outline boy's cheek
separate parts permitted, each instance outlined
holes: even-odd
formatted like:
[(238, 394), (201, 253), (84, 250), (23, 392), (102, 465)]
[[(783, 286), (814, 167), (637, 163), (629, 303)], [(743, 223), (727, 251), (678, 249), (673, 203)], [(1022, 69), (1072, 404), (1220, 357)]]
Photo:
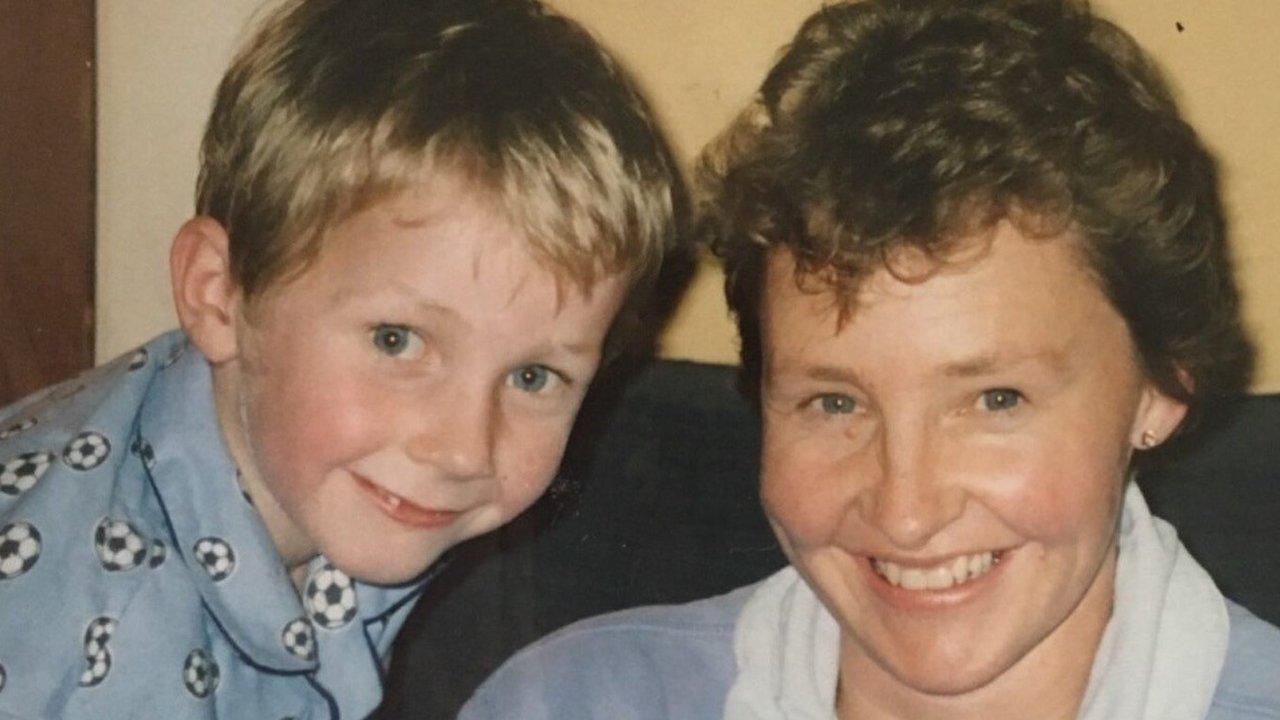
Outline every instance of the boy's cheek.
[(392, 424), (392, 417), (362, 402), (362, 393), (344, 383), (301, 385), (290, 383), (282, 387), (264, 388), (249, 399), (247, 432), (252, 445), (258, 449), (257, 463), (268, 465), (268, 474), (294, 476), (307, 469), (301, 466), (341, 461), (346, 456), (358, 457), (376, 443), (377, 429)]

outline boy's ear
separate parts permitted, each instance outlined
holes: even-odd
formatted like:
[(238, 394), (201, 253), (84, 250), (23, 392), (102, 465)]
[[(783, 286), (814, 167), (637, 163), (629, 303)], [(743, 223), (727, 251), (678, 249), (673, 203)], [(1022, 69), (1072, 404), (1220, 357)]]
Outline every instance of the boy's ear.
[(1159, 389), (1154, 383), (1149, 382), (1144, 390), (1131, 434), (1131, 445), (1140, 450), (1148, 450), (1166, 441), (1180, 426), (1187, 413), (1187, 407), (1185, 403), (1170, 396)]
[(221, 224), (209, 217), (198, 216), (189, 220), (179, 229), (172, 243), (170, 258), (171, 281), (175, 307), (180, 324), (191, 341), (213, 365), (237, 357), (236, 325), (240, 299), (238, 290), (232, 279), (229, 252), (229, 238)]

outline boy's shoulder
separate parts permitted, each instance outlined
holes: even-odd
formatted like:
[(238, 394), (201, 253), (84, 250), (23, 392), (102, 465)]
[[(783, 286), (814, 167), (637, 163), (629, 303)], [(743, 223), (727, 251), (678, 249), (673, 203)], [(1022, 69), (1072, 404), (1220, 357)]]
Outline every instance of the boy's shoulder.
[(1255, 616), (1242, 606), (1228, 602), (1230, 629), (1227, 658), (1215, 694), (1210, 716), (1212, 720), (1280, 718), (1280, 629)]
[(0, 518), (37, 514), (51, 514), (49, 521), (62, 521), (60, 515), (38, 509), (51, 502), (60, 507), (106, 504), (117, 490), (115, 475), (151, 458), (147, 450), (135, 442), (139, 420), (157, 373), (174, 364), (189, 347), (180, 332), (164, 334), (142, 347), (66, 381), (43, 389), (0, 410)]
[(186, 345), (168, 334), (135, 351), (64, 382), (48, 387), (0, 410), (0, 518), (48, 514), (53, 521), (62, 519), (43, 507), (51, 502), (61, 507), (107, 503), (116, 488), (111, 478), (128, 465), (126, 457), (140, 457), (141, 448), (130, 445), (157, 366), (176, 360), (174, 353)]
[(65, 381), (46, 387), (0, 409), (0, 453), (9, 454), (13, 448), (28, 448), (59, 439), (69, 440), (77, 431), (89, 426), (129, 428), (134, 422), (155, 372), (171, 365), (189, 349), (183, 333), (173, 331), (159, 336), (132, 351)]
[(159, 538), (160, 514), (144, 503), (143, 466), (150, 461), (149, 451), (133, 443), (138, 417), (158, 367), (173, 360), (180, 336), (169, 335), (68, 381), (40, 391), (0, 411), (0, 604), (6, 609), (0, 621), (0, 682), (0, 711), (61, 706), (55, 695), (65, 695), (69, 687), (96, 687), (111, 669), (108, 642), (124, 612), (169, 551)]
[(679, 605), (641, 607), (590, 618), (568, 626), (520, 651), (488, 679), (464, 708), (460, 717), (469, 720), (510, 717), (560, 719), (666, 717), (718, 717), (735, 670), (733, 634), (741, 610), (757, 586), (752, 584), (726, 594)]

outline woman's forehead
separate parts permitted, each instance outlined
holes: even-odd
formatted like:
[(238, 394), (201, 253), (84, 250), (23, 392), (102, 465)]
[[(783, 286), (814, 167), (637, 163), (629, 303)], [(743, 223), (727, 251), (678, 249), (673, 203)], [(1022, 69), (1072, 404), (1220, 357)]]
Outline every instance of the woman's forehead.
[(761, 319), (767, 353), (775, 359), (797, 353), (827, 351), (855, 358), (923, 362), (954, 369), (953, 376), (1009, 358), (1041, 357), (1061, 365), (1061, 357), (1116, 347), (1131, 355), (1127, 327), (1081, 259), (1078, 244), (1067, 238), (1027, 238), (1008, 224), (979, 250), (968, 249), (951, 261), (936, 264), (925, 273), (915, 274), (891, 268), (876, 269), (858, 284), (853, 303), (839, 296), (835, 290), (796, 280), (796, 262), (786, 253), (775, 253), (769, 260), (763, 290)]

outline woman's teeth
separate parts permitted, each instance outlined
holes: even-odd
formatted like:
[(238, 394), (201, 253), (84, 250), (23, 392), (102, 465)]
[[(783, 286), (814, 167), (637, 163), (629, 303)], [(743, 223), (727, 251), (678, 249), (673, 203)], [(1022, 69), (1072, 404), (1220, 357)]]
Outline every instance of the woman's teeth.
[(987, 573), (997, 562), (994, 552), (988, 551), (980, 554), (959, 556), (947, 562), (928, 568), (909, 567), (885, 560), (873, 559), (873, 569), (893, 586), (909, 590), (936, 589), (944, 589), (973, 580)]

